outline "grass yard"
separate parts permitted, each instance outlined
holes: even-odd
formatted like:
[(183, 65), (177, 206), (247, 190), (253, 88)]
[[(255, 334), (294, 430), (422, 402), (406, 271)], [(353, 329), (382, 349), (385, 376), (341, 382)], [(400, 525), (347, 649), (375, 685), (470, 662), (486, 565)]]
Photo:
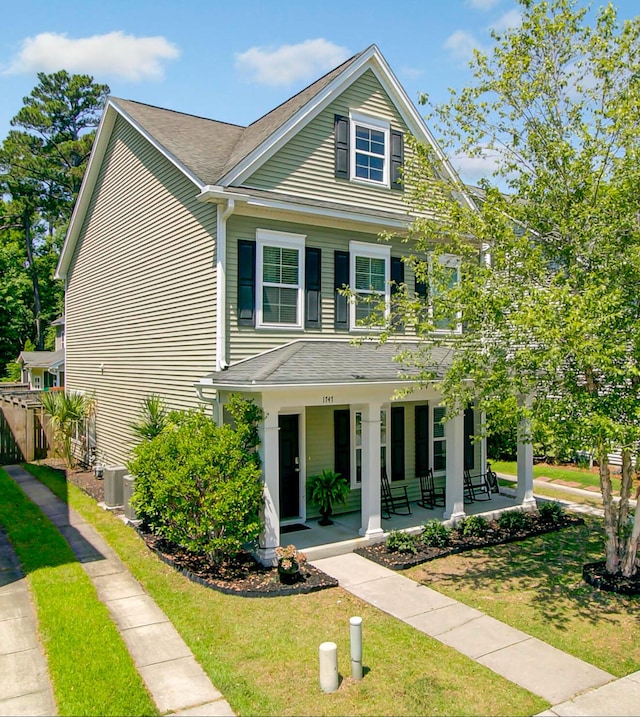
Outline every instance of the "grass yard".
[(36, 608), (40, 635), (48, 661), (49, 671), (59, 715), (158, 715), (157, 711), (105, 606), (98, 599), (94, 588), (64, 538), (51, 522), (25, 495), (4, 470), (0, 469), (0, 521), (13, 545), (29, 584)]
[(581, 580), (582, 564), (604, 559), (604, 546), (600, 520), (589, 517), (584, 525), (510, 544), (477, 550), (433, 561), (403, 572), (409, 577), (546, 642), (564, 651), (620, 677), (640, 669), (640, 598), (620, 596), (595, 590)]
[[(337, 588), (307, 595), (251, 599), (221, 594), (188, 581), (151, 554), (137, 534), (72, 485), (66, 485), (58, 473), (41, 466), (25, 466), (62, 497), (67, 495), (71, 505), (98, 529), (172, 621), (209, 676), (238, 715), (530, 715), (546, 709), (547, 703), (453, 650)], [(340, 674), (345, 677), (338, 692), (324, 696), (318, 686), (318, 646), (325, 641), (337, 642)], [(357, 683), (350, 682), (349, 617), (356, 615), (363, 617), (365, 679)]]
[[(534, 479), (543, 478), (548, 478), (552, 484), (553, 481), (563, 481), (578, 484), (574, 487), (586, 488), (595, 487), (599, 489), (599, 480), (597, 469), (591, 470), (574, 466), (555, 466), (544, 463), (540, 463), (533, 466), (533, 471)], [(517, 465), (515, 461), (491, 461), (492, 469), (498, 473), (502, 473), (515, 476), (517, 475)], [(619, 491), (620, 483), (619, 476), (612, 472), (612, 477), (613, 487), (615, 491)]]

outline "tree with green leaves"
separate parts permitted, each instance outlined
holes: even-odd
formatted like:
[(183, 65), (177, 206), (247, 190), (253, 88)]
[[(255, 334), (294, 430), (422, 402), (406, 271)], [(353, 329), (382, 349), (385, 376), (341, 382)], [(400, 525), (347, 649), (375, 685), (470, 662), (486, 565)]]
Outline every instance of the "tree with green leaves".
[[(413, 162), (407, 169), (416, 188), (411, 197), (417, 218), (409, 230), (417, 251), (405, 259), (428, 290), (426, 298), (405, 289), (394, 296), (394, 309), (421, 339), (419, 351), (405, 358), (427, 368), (432, 347), (444, 343), (454, 346), (453, 360), (440, 384), (450, 416), (472, 402), (492, 417), (509, 405), (511, 416), (523, 426), (534, 417), (552, 431), (560, 443), (593, 451), (598, 462), (605, 515), (607, 572), (629, 576), (638, 572), (639, 509), (631, 524), (629, 503), (633, 479), (631, 456), (640, 437), (640, 219), (637, 189), (640, 184), (640, 18), (620, 23), (613, 5), (601, 8), (592, 16), (574, 0), (520, 1), (523, 19), (519, 27), (494, 36), (494, 49), (488, 54), (477, 52), (472, 62), (473, 80), (444, 105), (433, 108), (431, 117), (442, 128), (442, 145), (458, 155), (492, 157), (493, 175), (472, 191), (473, 201), (464, 201), (462, 186), (439, 176), (431, 149), (416, 144)], [(622, 486), (618, 502), (613, 496), (608, 454), (622, 450)], [(424, 367), (424, 380), (435, 377)]]
[[(20, 232), (24, 249), (23, 267), (32, 285), (32, 298), (27, 307), (33, 318), (32, 335), (40, 351), (44, 346), (44, 325), (62, 310), (62, 287), (52, 279), (64, 235), (89, 157), (97, 125), (109, 91), (106, 85), (94, 83), (93, 78), (86, 75), (70, 75), (63, 70), (52, 74), (38, 73), (39, 83), (24, 101), (24, 105), (11, 121), (13, 127), (0, 148), (0, 189), (5, 198), (2, 203), (0, 219), (0, 241), (4, 242), (6, 232)], [(15, 357), (15, 347), (14, 356), (0, 355), (0, 366)]]

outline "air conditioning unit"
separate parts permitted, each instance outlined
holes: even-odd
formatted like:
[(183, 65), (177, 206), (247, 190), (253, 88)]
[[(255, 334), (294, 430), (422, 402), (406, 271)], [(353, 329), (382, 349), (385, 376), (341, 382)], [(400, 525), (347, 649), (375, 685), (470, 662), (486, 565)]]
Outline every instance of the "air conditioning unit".
[(104, 486), (104, 502), (108, 508), (117, 508), (123, 506), (123, 478), (127, 471), (125, 466), (104, 466), (103, 470)]

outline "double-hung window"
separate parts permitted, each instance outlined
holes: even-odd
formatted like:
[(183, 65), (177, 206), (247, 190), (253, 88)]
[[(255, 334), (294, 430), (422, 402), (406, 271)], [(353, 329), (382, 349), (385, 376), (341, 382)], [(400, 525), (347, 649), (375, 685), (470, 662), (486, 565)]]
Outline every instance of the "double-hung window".
[(389, 172), (390, 132), (389, 123), (379, 119), (357, 114), (352, 112), (350, 116), (350, 141), (351, 155), (350, 159), (351, 179), (389, 186)]
[(302, 328), (303, 315), (304, 235), (257, 230), (257, 289), (256, 294), (257, 326), (266, 327), (285, 326), (291, 328)]
[[(438, 286), (442, 287), (445, 292), (454, 288), (460, 282), (460, 257), (450, 254), (444, 254), (438, 257), (439, 266), (437, 274), (437, 279), (431, 282), (432, 286), (430, 300), (431, 306), (430, 310), (433, 318), (434, 327), (436, 331), (461, 333), (460, 312), (451, 311), (443, 315), (443, 311), (447, 311), (440, 296), (443, 292), (439, 290)], [(430, 272), (434, 275), (434, 268), (432, 263)]]
[[(351, 488), (360, 488), (362, 481), (363, 448), (362, 437), (362, 411), (356, 411), (352, 413), (353, 419), (352, 427), (353, 441), (353, 462), (352, 479)], [(382, 408), (380, 412), (380, 465), (381, 469), (387, 469), (388, 460), (387, 456), (388, 434), (387, 428), (388, 418), (388, 409)]]
[(383, 302), (385, 318), (388, 314), (390, 295), (390, 247), (356, 242), (351, 241), (350, 246), (350, 284), (353, 294), (353, 299), (351, 305), (351, 326), (355, 328), (372, 328), (369, 324), (371, 315), (380, 310), (380, 303)]
[(444, 421), (446, 414), (446, 408), (437, 406), (433, 410), (433, 470), (437, 472), (446, 470), (446, 437)]

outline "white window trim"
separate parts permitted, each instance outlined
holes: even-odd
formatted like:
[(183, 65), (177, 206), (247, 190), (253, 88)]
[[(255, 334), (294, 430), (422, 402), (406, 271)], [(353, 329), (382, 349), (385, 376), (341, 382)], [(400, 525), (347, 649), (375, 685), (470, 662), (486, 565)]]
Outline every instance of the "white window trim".
[[(435, 437), (435, 427), (436, 423), (435, 418), (435, 412), (439, 409), (445, 409), (445, 419), (446, 417), (446, 407), (439, 405), (430, 405), (430, 414), (429, 418), (430, 426), (430, 436), (431, 444), (429, 448), (429, 459), (434, 475), (446, 475), (447, 447), (447, 439), (446, 430), (443, 424), (443, 437)], [(445, 468), (436, 470), (435, 465), (435, 445), (436, 441), (440, 442), (444, 444)]]
[[(443, 254), (438, 257), (438, 262), (446, 268), (455, 268), (457, 273), (456, 282), (460, 281), (461, 258), (453, 254)], [(434, 326), (434, 333), (439, 334), (462, 334), (462, 324), (458, 321), (453, 329), (438, 328)], [(437, 299), (437, 295), (430, 291), (429, 302), (429, 316), (433, 321), (433, 304)], [(433, 256), (429, 254), (429, 269), (432, 266)], [(457, 312), (456, 318), (461, 320), (461, 312)]]
[[(361, 455), (361, 468), (362, 466), (362, 453), (363, 449), (362, 442), (362, 432), (363, 426), (362, 419), (363, 407), (357, 406), (350, 411), (351, 455), (351, 489), (353, 490), (362, 488), (362, 482), (357, 480), (357, 452), (360, 451)], [(380, 440), (380, 449), (381, 455), (383, 446), (386, 451), (387, 474), (390, 480), (390, 405), (381, 406), (380, 415), (385, 414), (386, 422), (386, 441), (383, 445), (382, 438)], [(361, 422), (361, 441), (360, 446), (357, 445), (356, 438), (356, 427), (357, 423), (356, 414), (360, 414)], [(382, 431), (382, 421), (380, 421), (380, 431)], [(380, 466), (382, 469), (382, 462)]]
[[(303, 313), (304, 297), (305, 245), (306, 235), (287, 233), (269, 230), (257, 229), (256, 234), (256, 328), (270, 328), (303, 329)], [(296, 324), (265, 322), (263, 318), (263, 250), (265, 246), (270, 246), (284, 248), (293, 248), (298, 250), (298, 276), (297, 299)]]
[[(349, 141), (349, 152), (350, 180), (356, 182), (365, 184), (371, 186), (379, 186), (390, 187), (390, 122), (359, 113), (350, 111), (349, 116), (349, 130), (350, 134)], [(356, 176), (356, 125), (383, 132), (385, 139), (385, 147), (383, 177), (383, 181), (378, 181)]]
[[(350, 304), (350, 324), (351, 330), (364, 332), (375, 330), (375, 326), (356, 326), (356, 300), (355, 296), (358, 292), (356, 290), (355, 274), (356, 256), (361, 256), (373, 258), (381, 258), (385, 260), (385, 287), (384, 291), (385, 311), (385, 318), (388, 318), (390, 309), (390, 273), (391, 247), (354, 241), (350, 241), (349, 246), (349, 285), (354, 295), (351, 299)], [(366, 292), (369, 293), (379, 293), (377, 292)]]

